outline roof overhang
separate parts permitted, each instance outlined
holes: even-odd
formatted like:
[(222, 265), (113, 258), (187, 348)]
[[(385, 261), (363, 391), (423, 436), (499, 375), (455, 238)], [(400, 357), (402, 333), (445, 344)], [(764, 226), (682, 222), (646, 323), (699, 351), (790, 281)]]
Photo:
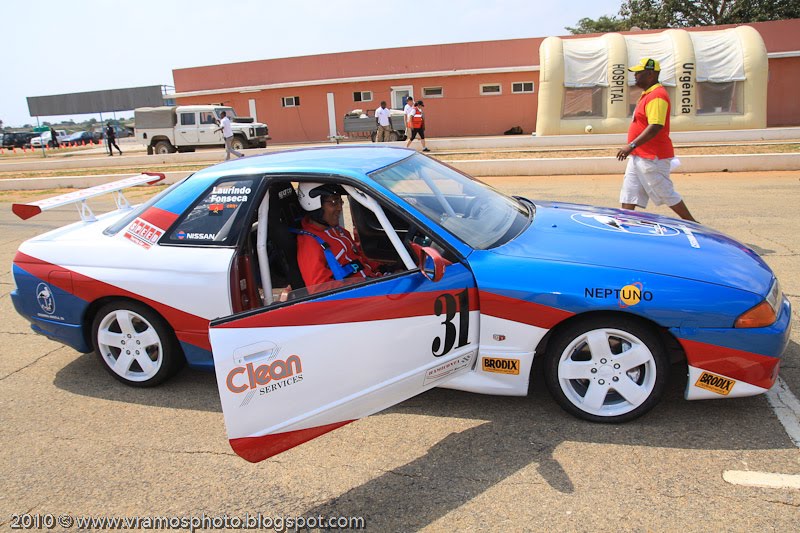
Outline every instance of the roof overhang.
[(164, 97), (175, 98), (235, 93), (254, 93), (266, 90), (313, 86), (393, 80), (456, 76), (513, 73), (524, 72), (533, 72), (541, 70), (538, 64), (521, 66), (487, 68), (435, 71), (387, 74), (342, 78), (319, 79), (252, 86), (245, 86), (172, 93)]

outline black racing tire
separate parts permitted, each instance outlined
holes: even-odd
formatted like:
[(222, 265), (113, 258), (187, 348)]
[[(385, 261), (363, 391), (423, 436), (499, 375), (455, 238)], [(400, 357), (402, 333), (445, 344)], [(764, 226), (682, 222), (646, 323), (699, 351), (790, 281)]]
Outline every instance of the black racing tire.
[(177, 150), (169, 141), (163, 140), (155, 143), (153, 150), (155, 154), (160, 155), (164, 155), (173, 153)]
[(162, 383), (171, 377), (181, 368), (185, 361), (185, 357), (173, 330), (161, 316), (150, 308), (141, 303), (129, 300), (119, 300), (103, 305), (94, 317), (91, 333), (94, 350), (106, 370), (119, 381), (133, 387), (152, 387)]
[(547, 387), (559, 405), (574, 416), (588, 421), (604, 423), (622, 423), (638, 418), (653, 408), (662, 398), (668, 380), (669, 362), (662, 340), (654, 328), (632, 317), (623, 315), (617, 316), (606, 315), (593, 317), (573, 323), (556, 332), (548, 344), (544, 371)]

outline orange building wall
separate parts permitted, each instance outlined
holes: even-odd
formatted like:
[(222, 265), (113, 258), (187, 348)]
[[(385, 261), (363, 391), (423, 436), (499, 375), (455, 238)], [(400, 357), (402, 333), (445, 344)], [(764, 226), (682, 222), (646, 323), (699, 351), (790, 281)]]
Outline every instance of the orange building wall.
[[(380, 81), (268, 90), (252, 93), (221, 94), (217, 96), (194, 96), (179, 99), (181, 105), (213, 103), (222, 103), (233, 106), (238, 115), (249, 115), (249, 99), (255, 99), (258, 120), (268, 124), (273, 142), (314, 142), (326, 140), (329, 134), (328, 122), (327, 93), (333, 91), (338, 133), (344, 134), (343, 116), (353, 109), (375, 110), (383, 99), (391, 105), (391, 86), (413, 85), (415, 99), (421, 99), (423, 87), (442, 86), (444, 98), (425, 98), (426, 136), (498, 135), (514, 126), (519, 126), (528, 134), (534, 131), (538, 97), (537, 93), (511, 94), (511, 83), (522, 81), (533, 81), (535, 92), (538, 86), (538, 72), (416, 79), (397, 81)], [(480, 96), (480, 83), (501, 83), (502, 95)], [(357, 91), (373, 91), (373, 100), (368, 102), (353, 102), (353, 93)], [(281, 107), (282, 97), (300, 97), (300, 107)]]
[[(249, 99), (255, 99), (258, 120), (268, 123), (273, 142), (302, 142), (327, 140), (329, 133), (326, 93), (334, 92), (337, 132), (343, 134), (343, 115), (354, 108), (375, 109), (383, 99), (390, 103), (390, 86), (413, 85), (415, 98), (422, 98), (422, 87), (443, 86), (444, 98), (425, 98), (427, 125), (426, 133), (432, 137), (479, 135), (497, 135), (514, 126), (520, 126), (526, 134), (535, 131), (538, 107), (539, 75), (537, 70), (518, 73), (475, 74), (320, 85), (239, 93), (225, 93), (177, 98), (179, 104), (222, 102), (233, 106), (239, 115), (249, 115)], [(286, 58), (173, 70), (176, 93), (369, 76), (387, 76), (475, 69), (539, 66), (539, 48), (543, 37), (495, 41), (410, 47)], [(796, 87), (800, 85), (800, 57), (769, 59), (770, 76), (768, 87), (768, 126), (800, 125), (800, 100), (796, 95)], [(768, 52), (797, 52), (800, 48), (800, 19), (750, 24), (762, 35)], [(511, 94), (511, 82), (535, 81), (535, 92), (531, 94)], [(502, 83), (502, 96), (479, 96), (480, 83)], [(369, 102), (353, 102), (353, 91), (373, 91), (373, 100)], [(301, 105), (293, 108), (281, 108), (281, 97), (299, 96)], [(701, 28), (719, 29), (731, 26)]]

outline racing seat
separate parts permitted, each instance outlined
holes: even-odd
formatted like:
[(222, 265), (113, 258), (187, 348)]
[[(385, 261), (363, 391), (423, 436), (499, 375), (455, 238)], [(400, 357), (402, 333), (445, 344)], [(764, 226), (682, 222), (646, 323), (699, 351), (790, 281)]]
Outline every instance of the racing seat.
[(300, 226), (299, 222), (303, 214), (296, 192), (290, 182), (281, 182), (270, 185), (269, 189), (268, 232), (268, 252), (271, 272), (282, 274), (288, 284), (295, 290), (305, 287), (297, 261), (297, 244), (295, 234), (290, 232), (290, 227), (297, 230)]

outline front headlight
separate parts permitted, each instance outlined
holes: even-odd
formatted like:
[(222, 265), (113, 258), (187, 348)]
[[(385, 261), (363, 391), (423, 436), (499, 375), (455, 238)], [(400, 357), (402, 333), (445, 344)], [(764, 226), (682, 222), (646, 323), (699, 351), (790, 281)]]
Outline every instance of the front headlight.
[(735, 323), (735, 328), (756, 328), (769, 326), (777, 320), (783, 298), (782, 292), (777, 278), (775, 278), (764, 301), (761, 302), (738, 317)]

